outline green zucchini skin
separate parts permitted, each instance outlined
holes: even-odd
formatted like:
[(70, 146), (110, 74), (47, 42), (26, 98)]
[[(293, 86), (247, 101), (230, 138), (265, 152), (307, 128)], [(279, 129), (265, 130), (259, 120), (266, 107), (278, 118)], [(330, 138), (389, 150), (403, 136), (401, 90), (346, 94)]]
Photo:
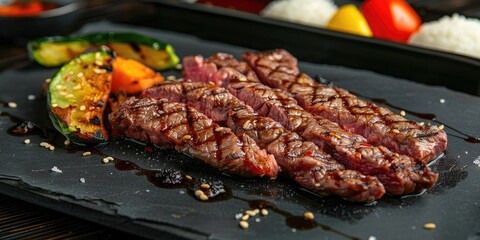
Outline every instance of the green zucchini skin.
[(82, 53), (86, 51), (99, 48), (102, 46), (106, 46), (117, 53), (120, 56), (137, 60), (158, 71), (169, 69), (174, 67), (179, 63), (179, 59), (171, 45), (150, 37), (134, 33), (111, 32), (109, 33), (95, 33), (74, 37), (63, 37), (59, 36), (38, 38), (29, 42), (27, 46), (30, 58), (41, 65), (47, 67), (55, 67), (60, 66)]
[(93, 145), (108, 142), (108, 133), (104, 125), (104, 114), (111, 88), (112, 74), (112, 62), (114, 59), (114, 54), (110, 51), (97, 51), (83, 54), (72, 60), (61, 68), (52, 79), (48, 86), (47, 103), (48, 112), (54, 126), (59, 131), (73, 143), (81, 145)]

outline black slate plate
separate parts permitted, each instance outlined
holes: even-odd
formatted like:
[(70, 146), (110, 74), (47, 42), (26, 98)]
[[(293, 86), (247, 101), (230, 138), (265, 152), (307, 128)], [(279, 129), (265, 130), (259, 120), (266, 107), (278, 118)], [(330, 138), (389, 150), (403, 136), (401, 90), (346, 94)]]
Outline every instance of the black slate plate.
[[(464, 140), (466, 136), (450, 128), (446, 129), (449, 134), (449, 147), (445, 154), (434, 167), (442, 174), (435, 188), (422, 195), (405, 198), (385, 197), (374, 205), (351, 204), (335, 197), (321, 198), (298, 188), (292, 181), (282, 178), (275, 181), (264, 179), (246, 179), (224, 175), (196, 160), (169, 150), (154, 149), (152, 153), (145, 150), (145, 146), (128, 141), (116, 140), (98, 150), (102, 153), (126, 160), (149, 169), (177, 169), (196, 178), (220, 179), (232, 190), (233, 197), (227, 200), (204, 203), (196, 200), (182, 189), (167, 189), (156, 187), (143, 176), (131, 171), (121, 171), (116, 169), (113, 163), (103, 165), (101, 155), (82, 156), (83, 150), (69, 150), (63, 148), (63, 139), (56, 139), (56, 150), (50, 151), (38, 145), (44, 139), (37, 135), (17, 137), (5, 133), (15, 123), (9, 119), (10, 115), (48, 125), (41, 85), (44, 80), (54, 74), (55, 69), (45, 69), (34, 65), (20, 69), (3, 72), (0, 76), (0, 100), (4, 102), (17, 102), (18, 108), (0, 107), (1, 114), (0, 121), (0, 192), (18, 198), (135, 234), (151, 238), (173, 238), (165, 233), (196, 239), (244, 239), (248, 238), (265, 239), (347, 239), (353, 237), (364, 239), (374, 236), (378, 239), (477, 239), (480, 235), (480, 167), (473, 163), (475, 159), (480, 159), (479, 144), (469, 143)], [(319, 74), (341, 86), (367, 97), (386, 99), (391, 104), (412, 112), (436, 114), (438, 120), (468, 135), (477, 135), (480, 131), (480, 98), (437, 87), (427, 86), (365, 71), (302, 62), (300, 68), (311, 75)], [(203, 41), (191, 36), (170, 32), (100, 22), (86, 26), (81, 32), (106, 31), (134, 31), (162, 39), (173, 44), (180, 56), (199, 53), (205, 55), (221, 51), (238, 55), (246, 49), (216, 42)], [(250, 219), (250, 228), (246, 230), (239, 229), (235, 215), (248, 209), (253, 200), (266, 200), (278, 209), (271, 208), (269, 216)], [(296, 216), (300, 216), (306, 211), (313, 211), (320, 226), (309, 230), (291, 228)], [(423, 224), (432, 222), (438, 226), (436, 230), (423, 230)], [(50, 169), (56, 165), (64, 173), (53, 173)], [(32, 143), (27, 145), (22, 142), (28, 137)], [(28, 95), (35, 95), (37, 100), (28, 100)], [(410, 119), (422, 120), (408, 113)], [(164, 75), (180, 73), (173, 71)]]

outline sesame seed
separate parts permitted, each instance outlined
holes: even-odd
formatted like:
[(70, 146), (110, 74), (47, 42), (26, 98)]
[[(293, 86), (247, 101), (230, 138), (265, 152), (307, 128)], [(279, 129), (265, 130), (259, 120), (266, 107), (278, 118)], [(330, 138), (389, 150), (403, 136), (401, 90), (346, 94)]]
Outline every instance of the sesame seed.
[(420, 122), (420, 123), (418, 124), (422, 126), (426, 124), (424, 122)]
[(50, 145), (50, 144), (46, 142), (42, 142), (41, 141), (40, 146), (45, 147), (51, 146)]
[(252, 211), (256, 214), (257, 214), (261, 211), (259, 209), (255, 209)]
[(201, 201), (207, 201), (209, 199), (207, 195), (203, 194), (204, 195), (200, 195), (199, 197)]
[(28, 97), (28, 100), (35, 100), (36, 98), (36, 96), (34, 95), (28, 95), (27, 99)]
[(80, 182), (83, 183), (85, 183), (85, 178), (80, 178)]
[(183, 66), (182, 64), (178, 64), (174, 67), (178, 70), (180, 70), (184, 67)]
[(49, 150), (54, 151), (55, 149), (56, 148), (52, 145), (50, 145), (49, 148)]
[(167, 80), (175, 80), (176, 78), (176, 77), (172, 75), (168, 75), (170, 76), (167, 76)]
[(221, 131), (225, 128), (221, 127), (218, 127), (214, 130), (217, 132)]
[(95, 63), (97, 66), (101, 66), (104, 64), (100, 61), (95, 61)]
[(400, 155), (398, 153), (394, 153), (394, 156), (398, 158)]
[(72, 142), (68, 139), (67, 138), (64, 142), (64, 145), (70, 145), (71, 143)]
[(87, 151), (88, 152), (85, 152), (81, 155), (86, 156), (92, 155), (91, 154), (91, 152)]
[(305, 212), (304, 214), (304, 218), (308, 220), (313, 220), (314, 218), (314, 214), (311, 212)]
[(57, 166), (55, 166), (51, 168), (51, 171), (54, 172), (58, 173), (62, 173), (64, 171), (60, 170)]
[(247, 221), (240, 221), (239, 224), (241, 228), (246, 229), (250, 226), (249, 225)]
[(205, 195), (203, 191), (201, 190), (196, 190), (195, 192), (195, 196), (200, 197), (201, 195)]
[(262, 208), (261, 213), (263, 216), (267, 216), (268, 214), (268, 210), (267, 209), (263, 209)]
[(82, 77), (84, 76), (83, 72), (79, 72), (77, 75), (77, 77), (81, 78)]
[(106, 73), (106, 70), (104, 69), (94, 68), (93, 71), (98, 74), (101, 74)]
[(24, 142), (26, 144), (30, 144), (31, 142), (31, 140), (29, 139), (25, 139)]
[(249, 215), (246, 214), (242, 216), (241, 219), (241, 220), (245, 221), (249, 219)]
[(52, 104), (52, 107), (58, 107), (58, 104)]
[(210, 187), (210, 185), (205, 183), (201, 184), (200, 188), (205, 189), (209, 189)]
[(81, 85), (79, 84), (75, 85), (73, 88), (74, 90), (78, 90), (81, 89)]
[(56, 89), (59, 90), (63, 89), (63, 86), (62, 85), (58, 85), (57, 84)]
[(190, 135), (185, 135), (184, 134), (183, 139), (188, 140), (189, 140), (193, 137)]
[(80, 108), (80, 111), (82, 111), (86, 110), (86, 106), (85, 105), (81, 105), (83, 106), (80, 106), (79, 110)]
[(400, 115), (402, 116), (406, 116), (406, 112), (402, 110), (401, 112), (400, 110)]
[(252, 217), (256, 215), (256, 213), (254, 211), (248, 210), (244, 213)]
[(445, 126), (443, 124), (438, 127), (440, 130), (443, 130)]
[(250, 120), (246, 120), (248, 121), (245, 121), (243, 125), (243, 129), (245, 129), (245, 130), (249, 128), (250, 126)]
[(45, 81), (46, 83), (50, 83), (51, 82), (51, 78), (47, 78)]
[(393, 129), (392, 132), (396, 134), (400, 133), (400, 131), (396, 129)]
[(194, 179), (189, 175), (185, 175), (185, 178), (189, 180), (190, 180)]
[(424, 226), (425, 229), (430, 230), (434, 230), (436, 228), (436, 224), (432, 223), (426, 223)]
[(338, 134), (330, 132), (329, 135), (334, 137), (338, 139), (342, 139), (341, 138)]
[(14, 102), (8, 102), (8, 107), (13, 108), (17, 108), (17, 104)]
[(66, 95), (66, 98), (74, 98), (74, 95), (70, 93), (71, 94)]
[(440, 99), (439, 102), (443, 104), (444, 102), (445, 104), (445, 99)]
[(238, 80), (242, 82), (248, 81), (247, 80), (247, 78), (245, 77), (240, 77)]
[(103, 162), (106, 163), (107, 163), (114, 160), (114, 158), (109, 156), (108, 156), (104, 158), (103, 157)]

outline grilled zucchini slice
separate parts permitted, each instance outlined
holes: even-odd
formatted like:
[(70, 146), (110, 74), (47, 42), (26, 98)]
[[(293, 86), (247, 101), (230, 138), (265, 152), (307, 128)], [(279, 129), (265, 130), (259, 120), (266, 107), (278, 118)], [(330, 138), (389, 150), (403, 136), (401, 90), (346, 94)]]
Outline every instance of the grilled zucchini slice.
[(172, 46), (159, 40), (138, 34), (132, 33), (113, 33), (96, 33), (75, 37), (46, 37), (33, 40), (29, 42), (27, 46), (30, 58), (42, 65), (48, 67), (55, 67), (60, 66), (82, 53), (86, 51), (99, 48), (104, 45), (116, 52), (117, 55), (127, 58), (131, 58), (141, 62), (150, 67), (158, 71), (169, 69), (176, 66), (179, 62), (178, 56), (176, 55)]
[(82, 145), (92, 145), (106, 142), (108, 139), (108, 134), (103, 122), (103, 116), (111, 88), (112, 74), (112, 63), (114, 56), (111, 51), (103, 51), (90, 52), (79, 56), (63, 66), (52, 79), (49, 85), (48, 90), (47, 102), (50, 117), (55, 127), (64, 135), (74, 143)]

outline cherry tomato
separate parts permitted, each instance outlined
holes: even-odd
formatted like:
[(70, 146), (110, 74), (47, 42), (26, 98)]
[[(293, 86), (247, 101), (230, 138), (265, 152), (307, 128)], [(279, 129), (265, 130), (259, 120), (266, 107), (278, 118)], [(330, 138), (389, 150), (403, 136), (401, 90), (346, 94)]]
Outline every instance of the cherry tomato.
[(361, 10), (369, 25), (375, 37), (397, 41), (402, 42), (407, 42), (411, 34), (417, 31), (421, 25), (421, 19), (412, 7), (404, 0), (368, 0), (363, 3)]

